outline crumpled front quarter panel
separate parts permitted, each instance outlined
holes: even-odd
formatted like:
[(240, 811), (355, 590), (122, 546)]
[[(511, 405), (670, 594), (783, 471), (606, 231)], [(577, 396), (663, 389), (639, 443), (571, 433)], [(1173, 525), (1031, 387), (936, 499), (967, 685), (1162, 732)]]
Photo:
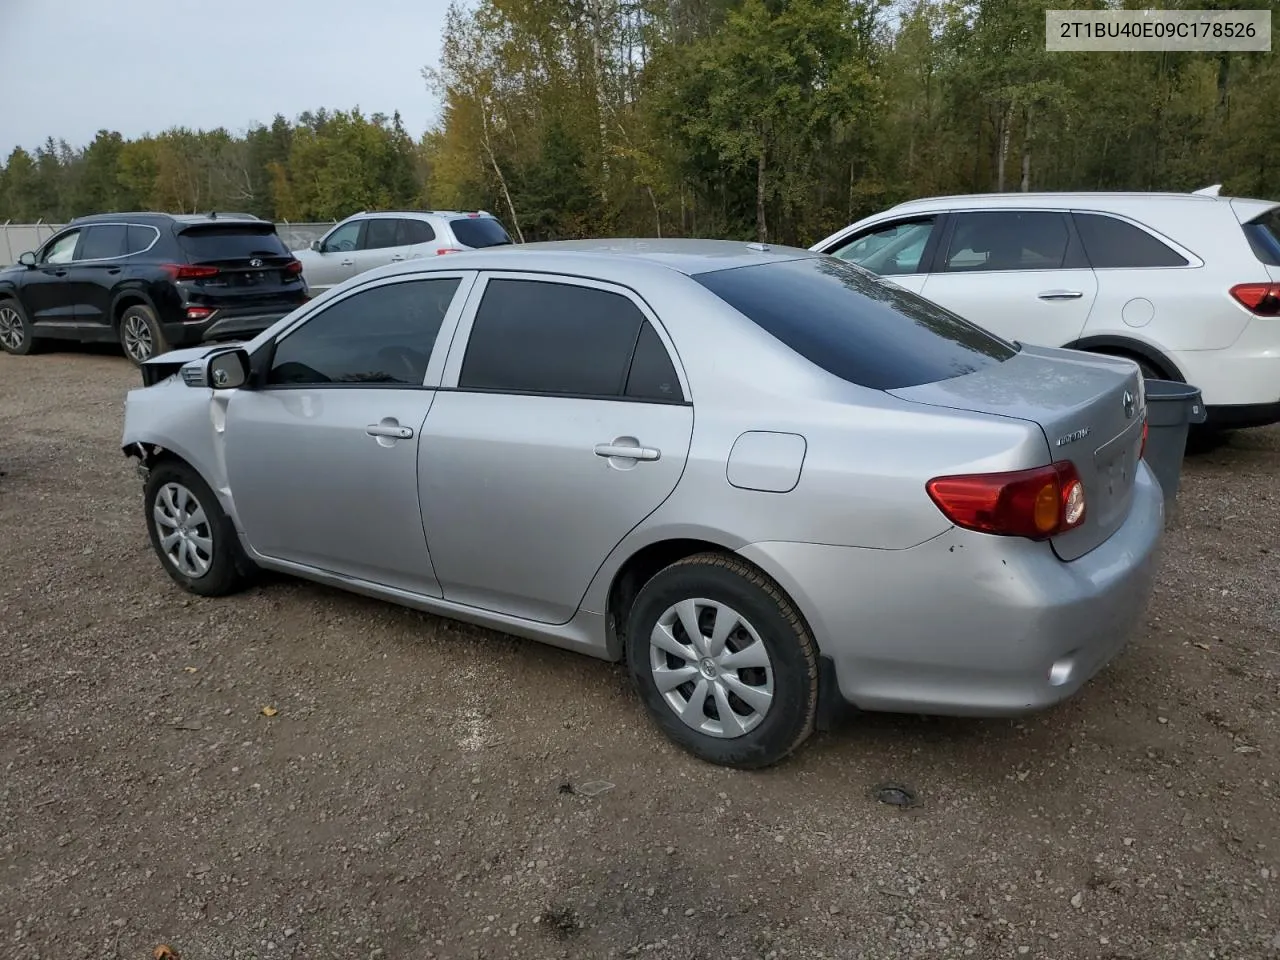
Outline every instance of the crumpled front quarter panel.
[(122, 448), (130, 453), (135, 443), (170, 451), (191, 465), (212, 488), (229, 516), (236, 520), (231, 494), (227, 483), (222, 444), (226, 407), (237, 391), (231, 390), (216, 392), (210, 389), (189, 387), (176, 375), (151, 387), (131, 390), (126, 396)]

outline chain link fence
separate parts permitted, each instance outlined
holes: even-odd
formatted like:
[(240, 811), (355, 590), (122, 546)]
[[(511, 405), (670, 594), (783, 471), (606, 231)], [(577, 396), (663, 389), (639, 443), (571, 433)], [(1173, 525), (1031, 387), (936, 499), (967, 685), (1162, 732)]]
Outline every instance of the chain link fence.
[[(39, 222), (31, 224), (20, 224), (7, 222), (0, 223), (0, 265), (15, 264), (23, 252), (36, 250), (55, 233), (62, 229), (65, 224)], [(302, 249), (331, 229), (336, 221), (323, 222), (294, 223), (287, 221), (280, 221), (275, 224), (280, 237), (291, 250)]]

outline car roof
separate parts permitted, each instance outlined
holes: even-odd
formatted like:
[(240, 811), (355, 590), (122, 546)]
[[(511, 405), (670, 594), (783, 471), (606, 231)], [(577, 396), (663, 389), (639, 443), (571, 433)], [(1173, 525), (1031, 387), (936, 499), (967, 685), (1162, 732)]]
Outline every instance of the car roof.
[(135, 211), (92, 214), (71, 219), (70, 224), (114, 223), (124, 221), (143, 221), (168, 222), (188, 224), (226, 222), (249, 222), (257, 224), (269, 222), (250, 214), (234, 212), (215, 212), (199, 214), (177, 214), (149, 211)]
[(1065, 208), (1082, 204), (1104, 205), (1116, 203), (1127, 205), (1144, 202), (1204, 204), (1230, 203), (1234, 200), (1246, 200), (1210, 193), (1115, 191), (1055, 191), (1051, 192), (1015, 192), (944, 195), (920, 198), (901, 203), (890, 209), (897, 211), (905, 211), (918, 207), (937, 209), (952, 209), (974, 207), (1000, 208), (1030, 206)]
[(456, 255), (471, 258), (477, 255), (528, 257), (532, 255), (546, 255), (567, 261), (654, 264), (692, 276), (697, 274), (749, 265), (814, 257), (819, 255), (803, 249), (730, 240), (637, 238), (602, 238), (538, 242), (485, 248)]
[(602, 239), (507, 244), (466, 250), (443, 257), (409, 260), (375, 268), (358, 275), (362, 282), (394, 276), (456, 270), (482, 270), (531, 273), (542, 272), (584, 277), (625, 284), (639, 274), (654, 279), (675, 272), (690, 276), (750, 265), (816, 258), (823, 255), (792, 247), (756, 245), (743, 241), (680, 239), (608, 238)]
[(361, 211), (344, 219), (349, 220), (360, 218), (383, 218), (413, 216), (426, 218), (435, 217), (470, 218), (480, 219), (485, 218), (496, 219), (492, 214), (486, 211), (417, 210), (406, 209), (402, 210), (391, 210)]

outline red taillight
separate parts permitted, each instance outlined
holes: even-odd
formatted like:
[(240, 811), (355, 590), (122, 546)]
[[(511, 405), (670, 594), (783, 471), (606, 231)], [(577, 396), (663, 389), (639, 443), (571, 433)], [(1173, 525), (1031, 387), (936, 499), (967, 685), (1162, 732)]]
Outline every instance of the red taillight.
[(1079, 526), (1085, 518), (1085, 492), (1075, 467), (1069, 462), (1059, 462), (1045, 467), (1013, 472), (939, 477), (929, 481), (926, 487), (928, 494), (945, 516), (957, 526), (989, 534), (1045, 539)]
[(1252, 312), (1259, 315), (1272, 316), (1280, 314), (1280, 284), (1270, 283), (1246, 283), (1233, 286), (1230, 290), (1232, 297)]
[(200, 306), (190, 306), (186, 308), (185, 314), (188, 321), (198, 321), (206, 319), (212, 315), (214, 311), (212, 308)]
[(1145, 454), (1145, 449), (1148, 437), (1148, 422), (1144, 416), (1142, 428), (1142, 433), (1139, 459), (1143, 458)]
[(282, 273), (287, 277), (302, 274), (303, 266), (300, 260), (294, 259), (283, 266)]
[(436, 250), (436, 255), (442, 255), (462, 252), (462, 250), (457, 248), (440, 248)]
[(167, 264), (162, 267), (175, 280), (187, 280), (207, 278), (218, 275), (220, 271), (218, 267), (204, 266), (197, 266), (182, 264)]

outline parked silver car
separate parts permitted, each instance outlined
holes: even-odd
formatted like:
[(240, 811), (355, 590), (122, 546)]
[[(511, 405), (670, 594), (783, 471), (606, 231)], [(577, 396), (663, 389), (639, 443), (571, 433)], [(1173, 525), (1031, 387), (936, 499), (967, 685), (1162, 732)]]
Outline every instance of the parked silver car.
[(466, 250), (511, 244), (512, 240), (499, 220), (485, 211), (466, 212), (444, 211), (382, 211), (360, 213), (344, 219), (306, 249), (293, 251), (302, 265), (303, 274), (312, 292), (320, 292), (367, 271), (401, 261), (461, 252)]
[(146, 527), (164, 568), (177, 583), (202, 596), (229, 594), (264, 567), (616, 661), (624, 658), (652, 718), (678, 744), (716, 764), (766, 766), (797, 748), (840, 699), (868, 709), (996, 715), (1039, 709), (1069, 696), (1118, 652), (1147, 602), (1163, 520), (1162, 493), (1141, 456), (1146, 430), (1143, 380), (1133, 361), (1011, 344), (855, 266), (810, 251), (713, 241), (581, 241), (478, 251), (380, 269), (325, 293), (247, 344), (179, 351), (154, 358), (128, 397), (122, 449), (143, 463)]

